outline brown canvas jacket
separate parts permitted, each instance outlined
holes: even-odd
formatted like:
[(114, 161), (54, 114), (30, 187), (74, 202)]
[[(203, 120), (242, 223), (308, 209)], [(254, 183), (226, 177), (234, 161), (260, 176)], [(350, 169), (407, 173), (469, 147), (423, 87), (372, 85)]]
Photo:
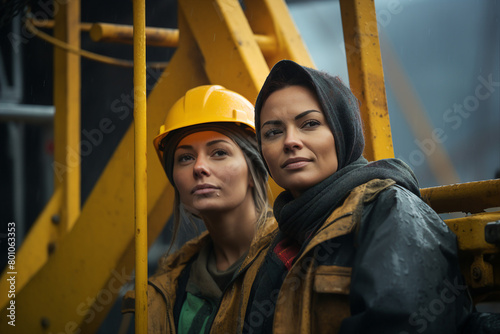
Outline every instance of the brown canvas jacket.
[(352, 268), (330, 265), (316, 266), (316, 259), (330, 255), (334, 250), (336, 244), (327, 241), (354, 232), (361, 216), (364, 204), (371, 201), (383, 190), (396, 183), (391, 180), (373, 180), (354, 189), (342, 205), (335, 210), (324, 223), (294, 264), (285, 278), (277, 299), (274, 317), (273, 333), (279, 334), (302, 333), (338, 333), (342, 320), (350, 316), (349, 298)]
[[(209, 241), (210, 235), (206, 232), (199, 237), (188, 242), (179, 250), (167, 258), (160, 266), (159, 271), (148, 280), (148, 333), (176, 333), (173, 310), (179, 278), (183, 270), (189, 262), (204, 246)], [(251, 246), (248, 253), (231, 285), (225, 290), (216, 315), (211, 327), (210, 333), (236, 333), (245, 314), (251, 287), (261, 263), (264, 259), (271, 241), (277, 233), (277, 224), (274, 218), (268, 218), (266, 224), (260, 229)], [(122, 313), (134, 312), (135, 291), (129, 291), (124, 297), (122, 309)]]

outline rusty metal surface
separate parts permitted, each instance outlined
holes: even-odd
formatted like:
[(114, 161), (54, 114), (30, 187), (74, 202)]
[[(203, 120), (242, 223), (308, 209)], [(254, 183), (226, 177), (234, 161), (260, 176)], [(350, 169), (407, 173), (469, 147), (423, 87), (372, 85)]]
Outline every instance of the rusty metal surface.
[(386, 98), (384, 76), (378, 33), (374, 0), (365, 1), (341, 0), (340, 4), (350, 86), (351, 89), (360, 102), (360, 107), (365, 133), (365, 148), (364, 155), (369, 161), (394, 157), (391, 130)]

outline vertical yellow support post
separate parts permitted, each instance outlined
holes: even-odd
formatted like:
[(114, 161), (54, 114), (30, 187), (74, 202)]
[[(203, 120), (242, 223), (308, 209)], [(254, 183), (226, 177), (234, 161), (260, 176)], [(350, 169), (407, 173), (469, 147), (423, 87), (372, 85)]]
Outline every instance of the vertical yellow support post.
[[(81, 72), (80, 65), (80, 56), (54, 46), (54, 98), (55, 112), (54, 133), (55, 147), (53, 168), (55, 175), (55, 187), (63, 187), (61, 210), (61, 216), (59, 220), (60, 235), (63, 235), (71, 229), (80, 213), (80, 203), (81, 199), (80, 190), (80, 131)], [(80, 45), (80, 0), (72, 0), (61, 3), (55, 16), (54, 37), (67, 43), (79, 49)]]
[(379, 42), (374, 0), (341, 0), (340, 4), (346, 54), (349, 76), (350, 88), (360, 101), (361, 115), (364, 123), (366, 144), (364, 155), (369, 161), (395, 157), (394, 156), (390, 124), (385, 91), (384, 75)]
[(135, 140), (134, 144), (135, 154), (135, 192), (135, 248), (136, 252), (135, 261), (135, 268), (136, 272), (135, 283), (136, 296), (135, 313), (135, 334), (147, 333), (148, 324), (147, 301), (147, 280), (148, 276), (147, 269), (147, 215), (148, 211), (147, 204), (147, 131), (146, 104), (146, 68), (145, 19), (145, 0), (134, 0), (133, 4), (134, 26), (134, 34), (133, 38), (134, 52), (134, 126)]

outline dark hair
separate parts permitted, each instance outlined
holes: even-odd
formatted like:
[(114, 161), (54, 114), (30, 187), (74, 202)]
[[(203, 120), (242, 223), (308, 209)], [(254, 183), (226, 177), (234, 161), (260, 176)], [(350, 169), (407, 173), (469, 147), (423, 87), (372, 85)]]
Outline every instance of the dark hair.
[(265, 102), (272, 93), (283, 88), (294, 85), (304, 86), (316, 96), (335, 139), (335, 146), (340, 169), (358, 159), (362, 154), (364, 147), (364, 137), (358, 101), (349, 88), (345, 86), (340, 78), (321, 71), (302, 66), (290, 60), (282, 60), (273, 67), (258, 95), (255, 106), (255, 122), (258, 144), (261, 151), (261, 132), (260, 113)]

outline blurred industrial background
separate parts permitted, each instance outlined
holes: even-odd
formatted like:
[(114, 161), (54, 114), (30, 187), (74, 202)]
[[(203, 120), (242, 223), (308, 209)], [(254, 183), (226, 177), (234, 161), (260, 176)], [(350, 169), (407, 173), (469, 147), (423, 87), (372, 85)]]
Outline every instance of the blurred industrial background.
[[(500, 178), (500, 2), (488, 0), (375, 0), (378, 28), (395, 156), (402, 159), (414, 169), (422, 188), (434, 186)], [(0, 269), (6, 265), (6, 226), (9, 221), (16, 222), (18, 248), (54, 192), (55, 178), (58, 174), (54, 166), (54, 130), (53, 45), (26, 31), (20, 19), (28, 4), (39, 21), (50, 20), (59, 3), (48, 0), (25, 0), (21, 1), (1, 1), (0, 9)], [(132, 122), (133, 68), (113, 66), (81, 57), (81, 139), (88, 144), (81, 152), (81, 203), (82, 207), (117, 146)], [(358, 52), (356, 47), (345, 47), (339, 2), (335, 0), (291, 0), (285, 2), (317, 68), (339, 76), (348, 84), (346, 52)], [(81, 2), (81, 22), (102, 22), (132, 25), (132, 1), (102, 1), (90, 0)], [(151, 27), (177, 28), (177, 0), (154, 1), (146, 2), (146, 22)], [(132, 45), (93, 42), (88, 33), (81, 33), (81, 49), (122, 59), (133, 59)], [(149, 253), (150, 273), (169, 242), (169, 227), (168, 223)], [(175, 52), (174, 48), (152, 46), (147, 49), (147, 62), (168, 62)], [(121, 320), (118, 298), (98, 333), (116, 332)], [(152, 90), (163, 70), (148, 70), (148, 90)], [(108, 131), (95, 134), (103, 119), (109, 119)], [(192, 233), (186, 228), (184, 240)]]

